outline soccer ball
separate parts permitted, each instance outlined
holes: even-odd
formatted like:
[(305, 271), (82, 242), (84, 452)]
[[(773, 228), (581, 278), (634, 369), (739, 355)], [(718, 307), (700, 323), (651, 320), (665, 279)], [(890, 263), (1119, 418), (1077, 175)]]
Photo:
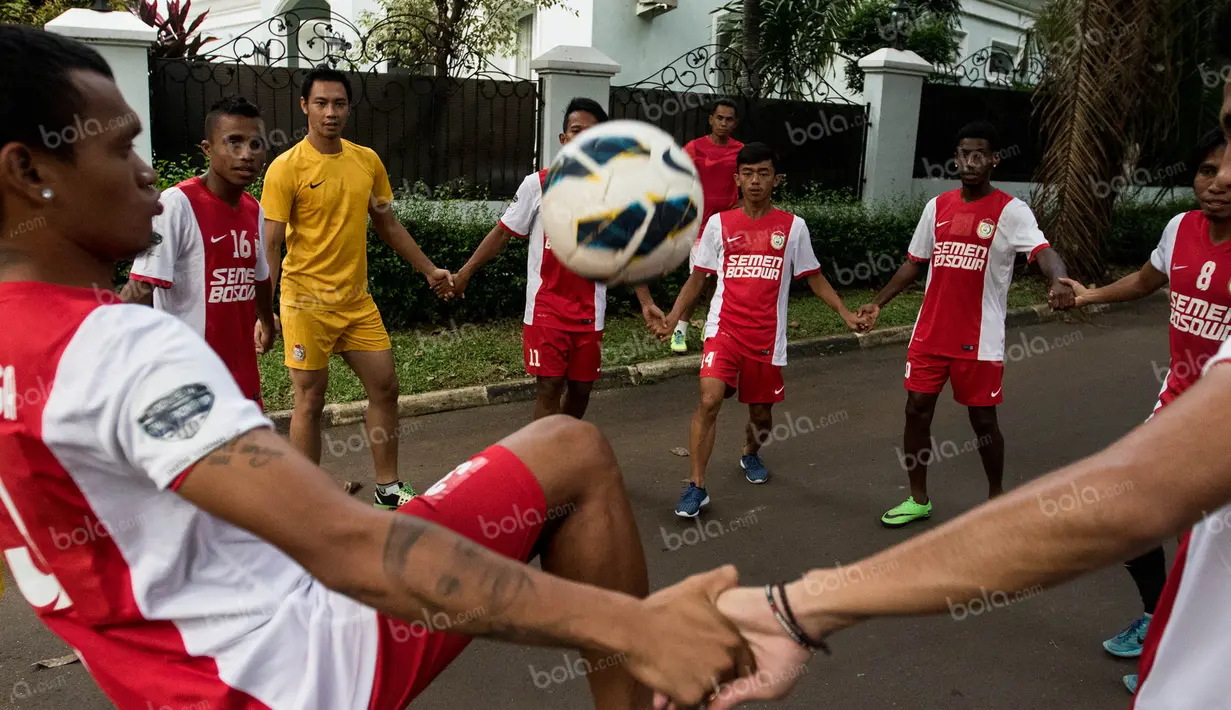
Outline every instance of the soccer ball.
[(565, 267), (582, 277), (610, 285), (647, 283), (676, 269), (688, 256), (702, 225), (703, 191), (694, 163), (667, 133), (647, 123), (623, 120), (604, 123), (587, 130), (563, 148), (549, 171), (544, 184), (541, 211), (542, 224), (555, 255)]

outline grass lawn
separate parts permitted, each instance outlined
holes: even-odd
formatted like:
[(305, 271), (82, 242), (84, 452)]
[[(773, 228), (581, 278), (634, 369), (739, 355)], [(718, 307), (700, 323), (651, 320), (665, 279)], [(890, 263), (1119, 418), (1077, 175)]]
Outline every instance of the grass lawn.
[[(411, 394), (526, 378), (521, 346), (522, 324), (519, 319), (475, 324), (454, 324), (433, 330), (395, 332), (391, 335), (401, 394)], [(613, 316), (607, 320), (603, 344), (605, 368), (626, 365), (671, 357), (668, 347), (649, 334), (640, 316)], [(795, 340), (849, 332), (840, 317), (808, 292), (793, 297), (788, 308), (788, 340)], [(292, 405), (292, 393), (280, 338), (272, 352), (259, 358), (266, 411), (288, 410)], [(338, 356), (331, 359), (327, 403), (347, 402), (367, 399), (360, 382)], [(882, 310), (877, 327), (882, 328), (913, 324), (924, 295), (921, 285), (902, 294)], [(1015, 279), (1007, 299), (1010, 310), (1046, 301), (1046, 283), (1040, 276)], [(847, 307), (854, 310), (875, 296), (871, 290), (841, 290)], [(693, 326), (688, 333), (690, 352), (699, 354), (701, 329)], [(693, 317), (694, 326), (703, 325), (706, 309), (699, 307)], [(613, 291), (611, 298), (633, 298), (620, 290)]]

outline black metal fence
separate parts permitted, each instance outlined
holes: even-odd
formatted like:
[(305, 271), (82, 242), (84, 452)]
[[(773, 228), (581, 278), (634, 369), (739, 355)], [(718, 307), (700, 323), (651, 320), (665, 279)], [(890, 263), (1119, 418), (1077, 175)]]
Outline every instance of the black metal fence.
[(771, 87), (753, 94), (739, 80), (741, 58), (721, 47), (701, 47), (684, 55), (653, 76), (631, 85), (612, 87), (610, 99), (611, 118), (647, 121), (670, 133), (681, 145), (709, 133), (708, 118), (716, 102), (724, 98), (735, 102), (740, 121), (734, 137), (742, 142), (765, 142), (779, 153), (788, 190), (811, 188), (845, 191), (857, 197), (862, 194), (865, 140), (867, 129), (867, 107), (841, 98), (824, 83), (795, 82), (794, 90), (784, 96)]
[[(511, 198), (524, 176), (538, 169), (540, 94), (537, 82), (508, 75), (473, 57), (462, 60), (462, 70), (450, 76), (422, 75), (432, 68), (419, 65), (418, 71), (378, 69), (393, 57), (373, 56), (384, 46), (371, 40), (374, 34), (353, 29), (356, 40), (316, 45), (326, 50), (318, 57), (300, 57), (301, 48), (315, 44), (303, 38), (303, 20), (282, 15), (256, 28), (275, 38), (258, 42), (242, 37), (200, 59), (151, 59), (152, 142), (156, 160), (175, 160), (198, 154), (197, 146), (204, 137), (204, 117), (211, 104), (226, 95), (239, 94), (263, 109), (272, 157), (307, 136), (306, 119), (300, 107), (301, 84), (310, 66), (325, 64), (346, 71), (354, 96), (344, 138), (375, 150), (385, 164), (394, 187), (435, 189), (445, 186), (466, 197)], [(299, 68), (250, 63), (256, 55), (273, 64), (299, 64)], [(332, 37), (342, 35), (330, 25), (316, 25)]]
[(996, 148), (1002, 160), (994, 176), (997, 181), (1030, 182), (1043, 154), (1044, 142), (1034, 115), (1032, 95), (1029, 91), (929, 83), (922, 86), (914, 178), (959, 179), (955, 158), (957, 133), (967, 124), (976, 121), (986, 121), (995, 126), (1000, 136), (1000, 145)]

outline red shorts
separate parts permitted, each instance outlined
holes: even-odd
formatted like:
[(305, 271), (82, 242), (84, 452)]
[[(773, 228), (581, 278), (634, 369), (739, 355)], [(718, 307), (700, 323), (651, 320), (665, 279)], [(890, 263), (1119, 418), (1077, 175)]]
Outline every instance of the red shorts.
[(959, 404), (969, 407), (988, 407), (1003, 403), (1002, 385), (1004, 366), (1003, 362), (960, 359), (909, 351), (906, 369), (905, 386), (908, 391), (930, 394), (937, 394), (943, 391), (946, 381), (952, 379), (954, 398)]
[(598, 379), (601, 372), (602, 350), (602, 331), (574, 332), (541, 326), (525, 325), (523, 340), (523, 354), (528, 374), (538, 377), (566, 377), (569, 381), (592, 382)]
[[(426, 491), (400, 508), (398, 512), (436, 523), (506, 557), (526, 562), (530, 559), (547, 516), (545, 494), (530, 470), (511, 451), (499, 446), (493, 446), (459, 466)], [(440, 613), (433, 615), (425, 613), (424, 618), (408, 622), (378, 614), (379, 636), (376, 672), (369, 710), (402, 710), (430, 684), (467, 646), (471, 638), (447, 632), (450, 626), (474, 620)]]
[(746, 404), (770, 404), (784, 401), (784, 384), (781, 367), (750, 357), (731, 336), (721, 332), (705, 341), (700, 377), (718, 379), (739, 392), (739, 402)]

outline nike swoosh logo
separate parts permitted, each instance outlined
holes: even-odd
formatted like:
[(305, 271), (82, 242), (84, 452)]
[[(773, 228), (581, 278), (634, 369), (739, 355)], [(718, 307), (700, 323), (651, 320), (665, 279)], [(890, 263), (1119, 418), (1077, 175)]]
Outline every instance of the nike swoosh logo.
[(211, 238), (211, 243), (217, 243), (227, 238), (227, 235), (223, 235), (223, 236), (215, 238)]
[(315, 189), (321, 185), (325, 181), (322, 181), (315, 184), (310, 184), (310, 189)]
[(998, 396), (1001, 392), (1003, 388), (1001, 388), (994, 392), (993, 392), (991, 396), (994, 397)]
[(1187, 266), (1174, 266), (1173, 265), (1172, 270), (1180, 270), (1188, 268)]
[(784, 390), (785, 389), (784, 387), (775, 391), (775, 395), (781, 394)]
[(950, 221), (948, 221), (941, 223), (937, 224), (936, 228), (938, 229), (950, 223)]

